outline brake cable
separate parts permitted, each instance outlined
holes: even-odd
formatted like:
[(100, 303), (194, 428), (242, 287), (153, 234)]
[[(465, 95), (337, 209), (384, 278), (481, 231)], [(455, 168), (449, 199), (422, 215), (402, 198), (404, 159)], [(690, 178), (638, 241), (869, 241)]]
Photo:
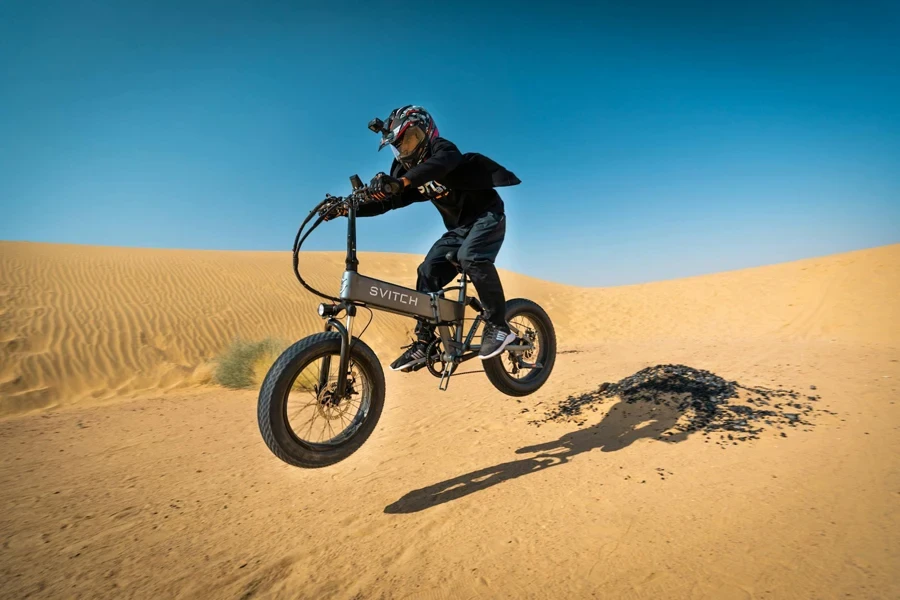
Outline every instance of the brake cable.
[(328, 295), (317, 290), (310, 286), (301, 276), (299, 270), (299, 252), (302, 245), (309, 236), (325, 219), (325, 214), (320, 216), (303, 236), (303, 230), (316, 213), (328, 202), (333, 202), (336, 206), (335, 198), (342, 202), (346, 202), (344, 198), (329, 196), (317, 205), (312, 210), (302, 223), (295, 238), (293, 249), (293, 268), (295, 275), (303, 287), (312, 293), (320, 297), (335, 303), (340, 303), (341, 299)]

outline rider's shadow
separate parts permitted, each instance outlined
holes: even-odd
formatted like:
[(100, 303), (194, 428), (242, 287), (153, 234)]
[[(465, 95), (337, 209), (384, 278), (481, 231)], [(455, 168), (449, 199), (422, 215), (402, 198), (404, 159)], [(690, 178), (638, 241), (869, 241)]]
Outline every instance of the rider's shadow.
[(677, 431), (662, 435), (674, 427), (682, 413), (665, 403), (657, 404), (651, 401), (631, 403), (620, 401), (609, 410), (600, 423), (585, 429), (567, 433), (557, 440), (518, 449), (516, 454), (541, 453), (536, 456), (500, 464), (462, 475), (427, 487), (412, 491), (385, 508), (384, 512), (392, 514), (416, 512), (446, 502), (454, 500), (503, 482), (551, 467), (564, 464), (576, 455), (596, 449), (606, 452), (621, 450), (642, 438), (659, 438), (672, 443), (682, 441), (688, 437), (690, 431)]

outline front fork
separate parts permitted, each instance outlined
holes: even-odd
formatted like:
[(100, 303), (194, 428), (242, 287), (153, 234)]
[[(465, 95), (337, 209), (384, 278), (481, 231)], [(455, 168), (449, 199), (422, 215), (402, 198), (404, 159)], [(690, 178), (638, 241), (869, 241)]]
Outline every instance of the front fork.
[[(346, 308), (347, 314), (346, 327), (333, 317), (328, 319), (325, 325), (325, 331), (337, 330), (341, 336), (341, 346), (338, 370), (338, 376), (336, 388), (334, 395), (336, 402), (340, 402), (346, 393), (347, 381), (346, 375), (349, 370), (351, 337), (353, 320), (356, 314), (356, 305), (349, 304)], [(326, 388), (329, 380), (331, 356), (327, 354), (323, 359), (323, 364), (319, 376), (319, 392)]]

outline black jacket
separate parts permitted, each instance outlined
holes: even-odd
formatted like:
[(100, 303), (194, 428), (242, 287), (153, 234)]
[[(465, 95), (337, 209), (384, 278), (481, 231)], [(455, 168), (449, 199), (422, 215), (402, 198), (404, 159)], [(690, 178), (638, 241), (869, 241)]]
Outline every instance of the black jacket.
[(396, 178), (407, 177), (411, 182), (402, 193), (379, 202), (372, 202), (360, 206), (357, 215), (364, 217), (379, 215), (392, 209), (401, 208), (416, 202), (430, 200), (439, 211), (448, 230), (471, 225), (479, 217), (488, 211), (500, 214), (504, 212), (503, 202), (494, 187), (517, 185), (520, 181), (514, 174), (489, 158), (477, 153), (461, 154), (453, 143), (443, 138), (436, 138), (432, 144), (431, 156), (420, 164), (407, 171), (395, 160), (392, 165), (390, 175)]

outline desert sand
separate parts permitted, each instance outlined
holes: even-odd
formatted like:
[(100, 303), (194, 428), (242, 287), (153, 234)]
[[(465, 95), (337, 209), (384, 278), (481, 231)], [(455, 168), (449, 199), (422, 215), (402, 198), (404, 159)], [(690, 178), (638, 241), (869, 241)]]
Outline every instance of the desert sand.
[[(900, 586), (900, 245), (693, 278), (614, 288), (577, 288), (501, 272), (508, 297), (528, 297), (543, 305), (555, 323), (560, 353), (550, 382), (533, 396), (515, 400), (493, 390), (475, 363), (466, 363), (444, 393), (428, 373), (386, 373), (387, 397), (381, 421), (366, 445), (348, 460), (323, 470), (302, 470), (281, 463), (266, 449), (256, 426), (256, 390), (232, 391), (210, 384), (211, 362), (234, 337), (298, 339), (321, 329), (313, 298), (293, 278), (289, 253), (157, 250), (0, 242), (0, 598), (255, 598), (899, 598)], [(670, 363), (689, 365), (750, 386), (790, 389), (819, 397), (810, 427), (769, 428), (753, 440), (732, 443), (697, 432), (673, 443), (660, 440), (660, 421), (652, 406), (606, 402), (576, 420), (531, 423), (547, 409), (649, 366)], [(386, 365), (397, 353), (413, 321), (378, 312), (364, 337)], [(362, 273), (411, 286), (419, 256), (361, 253)], [(318, 288), (337, 290), (343, 254), (303, 253), (302, 264)]]

